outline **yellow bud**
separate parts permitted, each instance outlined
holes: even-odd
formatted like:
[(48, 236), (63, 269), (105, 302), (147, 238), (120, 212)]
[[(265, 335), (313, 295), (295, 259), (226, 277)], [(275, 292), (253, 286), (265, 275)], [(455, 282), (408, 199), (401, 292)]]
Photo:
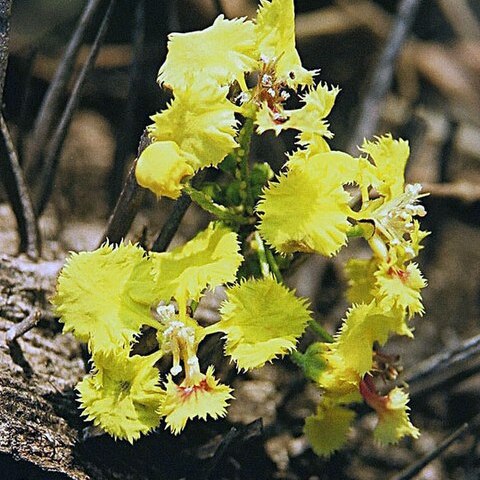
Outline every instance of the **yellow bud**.
[(181, 182), (185, 177), (193, 175), (194, 171), (191, 165), (187, 162), (185, 154), (174, 141), (160, 141), (153, 143), (144, 150), (138, 160), (136, 167), (136, 179), (141, 186), (149, 189), (159, 197), (164, 196), (175, 199), (179, 197), (182, 187)]

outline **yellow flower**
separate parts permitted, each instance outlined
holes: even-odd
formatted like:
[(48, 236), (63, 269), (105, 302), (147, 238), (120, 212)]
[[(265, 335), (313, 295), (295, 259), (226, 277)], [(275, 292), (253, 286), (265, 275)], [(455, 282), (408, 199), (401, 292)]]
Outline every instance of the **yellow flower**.
[(358, 392), (358, 388), (361, 378), (356, 370), (346, 366), (344, 360), (344, 356), (338, 353), (337, 345), (329, 344), (324, 344), (324, 350), (321, 357), (325, 364), (325, 368), (319, 372), (316, 382), (331, 398), (335, 398), (339, 402), (347, 403), (361, 399)]
[(170, 374), (165, 385), (165, 398), (157, 412), (164, 417), (167, 426), (175, 435), (181, 432), (189, 419), (199, 418), (205, 420), (210, 416), (214, 419), (222, 417), (226, 414), (226, 409), (229, 400), (233, 398), (231, 388), (218, 382), (213, 375), (213, 368), (211, 365), (207, 370), (206, 374), (200, 374), (195, 378), (195, 382), (185, 380), (179, 385), (174, 383)]
[[(313, 143), (310, 143), (307, 148), (299, 148), (291, 153), (292, 154), (287, 154), (288, 159), (286, 163), (286, 167), (291, 170), (298, 166), (303, 167), (308, 164), (309, 160), (317, 154), (322, 153), (327, 153), (331, 151), (330, 147), (324, 138), (320, 136), (313, 138)], [(338, 154), (343, 153), (341, 152), (337, 152)]]
[(221, 321), (207, 328), (209, 334), (221, 331), (226, 333), (226, 341), (225, 354), (231, 356), (239, 369), (247, 370), (261, 366), (280, 355), (284, 355), (294, 349), (297, 340), (305, 329), (310, 316), (305, 304), (306, 300), (295, 297), (294, 293), (278, 283), (271, 276), (258, 280), (252, 279), (241, 283), (227, 290), (227, 299), (220, 308)]
[(355, 415), (353, 411), (347, 408), (328, 401), (325, 401), (317, 407), (317, 411), (315, 415), (307, 417), (305, 420), (304, 432), (313, 450), (317, 455), (324, 456), (329, 456), (344, 445), (347, 439), (347, 435), (352, 425)]
[(410, 421), (408, 413), (409, 409), (408, 405), (409, 397), (402, 389), (397, 387), (390, 391), (388, 395), (382, 396), (377, 393), (374, 384), (370, 377), (366, 377), (360, 386), (362, 395), (369, 406), (373, 408), (377, 412), (378, 418), (378, 423), (374, 431), (374, 438), (379, 442), (383, 444), (388, 444), (397, 443), (402, 437), (409, 436), (416, 438), (420, 437), (420, 432)]
[(410, 421), (408, 413), (409, 409), (407, 404), (409, 400), (408, 395), (401, 389), (397, 387), (388, 394), (385, 408), (376, 411), (379, 416), (378, 423), (374, 431), (374, 436), (376, 440), (384, 444), (396, 443), (405, 436), (410, 436), (417, 439), (420, 435), (420, 432)]
[(350, 196), (343, 188), (343, 183), (347, 183), (349, 169), (355, 170), (356, 163), (353, 158), (340, 152), (326, 152), (312, 156), (299, 168), (298, 163), (286, 173), (281, 173), (275, 182), (270, 182), (264, 193), (264, 197), (258, 204), (257, 209), (261, 218), (259, 230), (263, 238), (280, 252), (289, 253), (297, 251), (314, 252), (329, 256), (337, 252), (347, 241), (347, 231), (351, 225), (348, 220), (351, 210), (348, 204)]
[(292, 128), (300, 131), (299, 138), (299, 144), (305, 146), (315, 142), (319, 138), (332, 138), (333, 134), (329, 130), (329, 124), (324, 119), (332, 110), (336, 97), (340, 90), (336, 87), (330, 89), (326, 84), (319, 83), (316, 88), (309, 89), (301, 98), (304, 105), (301, 109), (294, 110), (290, 112), (289, 122)]
[(268, 108), (268, 104), (264, 104), (262, 108), (258, 111), (255, 123), (259, 134), (269, 130), (273, 130), (277, 136), (282, 131), (289, 129), (294, 129), (300, 132), (298, 137), (300, 145), (305, 146), (319, 143), (325, 138), (332, 138), (333, 134), (329, 130), (329, 124), (324, 119), (330, 112), (333, 106), (339, 90), (338, 88), (329, 89), (328, 86), (319, 83), (315, 88), (311, 88), (300, 98), (304, 104), (301, 109), (282, 111), (283, 120), (279, 121), (274, 112)]
[(175, 97), (169, 105), (167, 109), (151, 117), (154, 123), (148, 127), (149, 135), (155, 142), (164, 141), (171, 141), (177, 144), (186, 160), (195, 171), (208, 166), (217, 166), (237, 145), (235, 139), (237, 122), (234, 115), (238, 108), (226, 98), (228, 91), (228, 87), (222, 88), (206, 83), (193, 82), (188, 85), (177, 88), (174, 93)]
[(372, 186), (382, 195), (390, 199), (402, 194), (404, 189), (404, 174), (405, 166), (409, 156), (409, 143), (403, 140), (394, 140), (390, 134), (378, 138), (373, 142), (365, 141), (360, 149), (369, 155), (374, 161), (376, 178)]
[(56, 294), (52, 301), (64, 327), (64, 332), (73, 332), (80, 341), (87, 342), (92, 350), (106, 350), (116, 347), (127, 346), (140, 331), (142, 325), (151, 323), (150, 306), (155, 300), (154, 284), (150, 273), (151, 267), (150, 261), (144, 257), (144, 250), (132, 244), (115, 246), (106, 244), (94, 251), (72, 254), (59, 275)]
[(176, 143), (172, 141), (159, 141), (152, 144), (143, 151), (137, 163), (135, 172), (137, 180), (140, 186), (147, 188), (157, 195), (157, 197), (165, 196), (174, 199), (180, 195), (182, 188), (182, 179), (193, 175), (194, 170), (186, 159), (186, 154), (182, 152)]
[(372, 369), (373, 346), (376, 341), (381, 345), (385, 344), (390, 333), (412, 336), (411, 332), (405, 324), (403, 311), (399, 311), (395, 309), (387, 310), (378, 306), (374, 300), (368, 305), (363, 304), (355, 305), (349, 310), (340, 331), (336, 336), (334, 344), (330, 347), (343, 359), (343, 367), (352, 369), (362, 376)]
[(380, 300), (380, 304), (386, 309), (397, 307), (408, 313), (409, 319), (416, 313), (422, 315), (424, 311), (422, 303), (420, 290), (424, 288), (427, 284), (418, 267), (415, 263), (410, 263), (406, 266), (393, 264), (385, 262), (381, 264), (380, 268), (375, 274), (378, 291), (378, 296)]
[(158, 77), (158, 83), (164, 83), (174, 90), (187, 88), (192, 78), (192, 73), (203, 85), (222, 86), (228, 85), (236, 79), (246, 91), (244, 73), (253, 70), (256, 62), (256, 50), (254, 28), (253, 23), (242, 18), (230, 20), (226, 19), (221, 15), (215, 20), (214, 24), (205, 30), (186, 33), (174, 33), (169, 35), (168, 52), (165, 63), (161, 66)]
[(312, 85), (315, 72), (311, 72), (302, 67), (301, 61), (295, 46), (295, 31), (294, 4), (293, 0), (261, 0), (260, 7), (257, 14), (255, 29), (255, 33), (257, 41), (257, 49), (263, 59), (268, 61), (270, 60), (275, 62), (277, 79), (285, 83), (290, 87), (295, 89), (297, 86)]
[(115, 349), (106, 353), (98, 352), (94, 354), (94, 371), (84, 378), (76, 387), (79, 392), (82, 414), (115, 438), (124, 439), (131, 443), (154, 428), (158, 426), (161, 416), (156, 412), (164, 399), (164, 393), (158, 383), (158, 371), (153, 365), (161, 356), (160, 352), (144, 357), (136, 355), (130, 357), (128, 350)]
[(168, 252), (151, 254), (158, 298), (168, 303), (173, 297), (178, 302), (180, 314), (184, 315), (187, 302), (190, 299), (198, 301), (203, 291), (207, 288), (212, 288), (221, 284), (235, 281), (237, 271), (243, 259), (239, 251), (238, 239), (236, 234), (220, 224), (211, 223), (208, 227), (187, 243)]

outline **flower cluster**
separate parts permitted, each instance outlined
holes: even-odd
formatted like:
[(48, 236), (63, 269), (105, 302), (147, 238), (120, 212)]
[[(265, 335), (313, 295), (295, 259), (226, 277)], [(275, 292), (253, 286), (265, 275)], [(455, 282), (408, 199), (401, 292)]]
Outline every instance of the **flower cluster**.
[[(158, 80), (163, 86), (171, 90), (174, 96), (168, 108), (152, 117), (153, 123), (148, 130), (153, 143), (141, 154), (136, 167), (136, 176), (139, 184), (149, 189), (158, 196), (177, 198), (185, 181), (201, 168), (216, 166), (237, 146), (238, 122), (234, 114), (241, 114), (255, 120), (259, 133), (283, 122), (294, 125), (309, 121), (303, 115), (297, 118), (295, 112), (291, 112), (291, 118), (287, 118), (282, 106), (289, 94), (287, 90), (312, 85), (315, 72), (310, 72), (303, 68), (295, 48), (294, 27), (294, 10), (292, 1), (262, 1), (255, 22), (243, 19), (229, 20), (220, 15), (212, 26), (202, 31), (183, 34), (170, 34), (166, 61), (160, 68)], [(245, 77), (248, 72), (257, 74), (261, 77), (254, 88), (248, 89)], [(309, 127), (315, 130), (315, 135), (322, 135), (316, 128), (319, 120)], [(311, 106), (314, 111), (311, 116), (316, 118), (315, 106)], [(232, 85), (236, 93), (232, 99)]]
[[(213, 365), (202, 372), (197, 355), (199, 345), (206, 336), (218, 332), (225, 333), (225, 352), (236, 364), (239, 370), (247, 370), (261, 366), (265, 363), (292, 350), (310, 318), (304, 301), (270, 277), (259, 280), (251, 279), (236, 284), (227, 289), (227, 298), (221, 307), (221, 321), (206, 327), (200, 325), (192, 314), (192, 305), (198, 302), (206, 289), (234, 281), (242, 259), (236, 234), (220, 224), (213, 224), (184, 245), (166, 253), (147, 253), (136, 245), (103, 246), (96, 251), (73, 254), (60, 274), (54, 303), (64, 325), (64, 331), (71, 331), (80, 340), (87, 343), (92, 356), (93, 370), (78, 386), (83, 414), (111, 435), (131, 442), (159, 425), (161, 417), (173, 433), (180, 433), (188, 419), (224, 416), (228, 402), (232, 399), (232, 389), (215, 379)], [(158, 346), (149, 355), (141, 356), (132, 352), (132, 346), (145, 328), (155, 329)], [(170, 371), (161, 387), (156, 362), (167, 353), (173, 358)]]
[[(317, 366), (310, 375), (324, 391), (323, 400), (314, 416), (307, 419), (305, 430), (317, 454), (328, 455), (344, 443), (355, 414), (345, 406), (350, 403), (363, 400), (378, 413), (378, 423), (374, 433), (376, 440), (383, 443), (394, 443), (404, 436), (418, 437), (420, 431), (410, 423), (408, 412), (408, 394), (400, 388), (394, 388), (385, 396), (377, 392), (376, 379), (384, 385), (398, 376), (397, 360), (383, 353), (380, 349), (392, 334), (414, 337), (408, 322), (414, 314), (424, 314), (420, 291), (427, 285), (417, 265), (412, 261), (421, 249), (420, 242), (428, 234), (420, 230), (419, 223), (415, 217), (424, 215), (425, 211), (419, 203), (421, 185), (404, 185), (404, 169), (409, 153), (407, 142), (394, 140), (388, 135), (363, 144), (362, 151), (370, 156), (358, 159), (355, 175), (352, 179), (361, 191), (362, 199), (359, 209), (350, 209), (348, 221), (354, 223), (369, 243), (373, 253), (372, 259), (350, 259), (346, 266), (346, 273), (349, 283), (347, 295), (352, 304), (339, 331), (331, 343), (321, 343), (310, 347), (303, 360), (306, 364), (315, 361)], [(373, 190), (379, 198), (369, 199)], [(338, 249), (346, 239), (337, 242)]]
[[(136, 167), (136, 180), (159, 197), (177, 198), (183, 191), (218, 220), (186, 244), (166, 253), (147, 252), (135, 245), (104, 246), (94, 252), (73, 255), (60, 275), (55, 305), (67, 330), (89, 345), (94, 368), (78, 387), (84, 414), (113, 436), (132, 441), (158, 425), (162, 418), (174, 434), (182, 431), (188, 419), (223, 416), (233, 390), (215, 378), (212, 364), (202, 369), (196, 352), (206, 335), (223, 332), (226, 352), (240, 371), (256, 368), (278, 356), (293, 352), (297, 341), (309, 322), (314, 328), (305, 302), (283, 285), (281, 268), (288, 266), (290, 254), (302, 252), (333, 256), (354, 236), (363, 237), (373, 250), (370, 260), (351, 259), (345, 268), (349, 283), (347, 295), (352, 304), (339, 331), (332, 338), (324, 331), (324, 341), (311, 344), (303, 354), (295, 352), (293, 359), (324, 392), (316, 414), (306, 419), (305, 431), (316, 453), (327, 456), (343, 444), (356, 414), (347, 405), (363, 400), (379, 414), (374, 438), (388, 444), (408, 435), (416, 438), (419, 433), (408, 418), (408, 394), (397, 386), (384, 395), (379, 392), (377, 382), (394, 380), (399, 372), (398, 362), (380, 350), (392, 334), (413, 336), (409, 322), (414, 314), (422, 314), (421, 290), (427, 284), (414, 260), (425, 236), (417, 219), (426, 213), (418, 201), (422, 197), (420, 185), (405, 185), (404, 172), (409, 153), (408, 143), (386, 135), (363, 143), (358, 158), (330, 148), (328, 141), (332, 136), (326, 119), (340, 90), (313, 81), (318, 72), (304, 69), (295, 47), (293, 0), (261, 0), (256, 20), (217, 18), (212, 26), (202, 31), (170, 35), (166, 60), (159, 70), (158, 82), (174, 95), (166, 109), (154, 115), (148, 130), (152, 142), (139, 157)], [(277, 136), (287, 129), (297, 131), (296, 147), (275, 179), (269, 165), (249, 162), (249, 147), (252, 134), (273, 131)], [(203, 327), (194, 317), (194, 311), (205, 290), (227, 284), (227, 298), (219, 310), (221, 321)], [(198, 170), (217, 166), (229, 180), (194, 188), (189, 181)], [(146, 328), (155, 329), (157, 344), (147, 356), (133, 354), (132, 347)], [(156, 364), (166, 354), (172, 357), (172, 365), (161, 385)], [(299, 108), (287, 109), (287, 99), (298, 94)]]

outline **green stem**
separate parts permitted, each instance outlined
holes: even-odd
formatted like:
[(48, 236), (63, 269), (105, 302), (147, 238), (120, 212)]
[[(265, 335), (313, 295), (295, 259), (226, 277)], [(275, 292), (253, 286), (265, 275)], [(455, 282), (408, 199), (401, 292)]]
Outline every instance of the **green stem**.
[(269, 248), (266, 248), (266, 257), (268, 261), (270, 268), (274, 275), (276, 279), (279, 283), (283, 283), (283, 277), (280, 271), (280, 269), (277, 263), (273, 254)]
[(251, 219), (234, 213), (225, 206), (217, 204), (208, 196), (204, 193), (190, 186), (185, 186), (183, 190), (189, 195), (192, 200), (204, 210), (214, 215), (219, 219), (232, 224), (239, 225), (251, 223)]
[(256, 250), (260, 266), (261, 272), (264, 278), (270, 276), (270, 266), (266, 254), (265, 246), (261, 237), (258, 231), (255, 231), (254, 237), (256, 244)]
[(334, 339), (333, 336), (314, 320), (311, 320), (309, 323), (310, 328), (319, 336), (326, 342), (331, 343), (335, 340)]
[(253, 118), (247, 118), (239, 134), (238, 142), (239, 146), (237, 150), (237, 160), (239, 167), (240, 178), (245, 184), (245, 194), (246, 210), (249, 214), (253, 214), (254, 201), (251, 189), (250, 180), (250, 171), (249, 162), (251, 138), (253, 133), (254, 125)]
[(295, 350), (290, 353), (290, 359), (298, 366), (302, 368), (304, 367), (304, 355), (299, 352)]

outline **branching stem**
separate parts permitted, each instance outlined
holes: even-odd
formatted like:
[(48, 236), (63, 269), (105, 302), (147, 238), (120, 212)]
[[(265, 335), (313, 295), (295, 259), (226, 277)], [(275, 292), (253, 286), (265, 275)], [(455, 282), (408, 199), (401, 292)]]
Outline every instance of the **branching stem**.
[(311, 320), (309, 323), (310, 328), (319, 336), (326, 342), (331, 343), (334, 341), (334, 337), (325, 329), (320, 325), (318, 323), (316, 320)]

